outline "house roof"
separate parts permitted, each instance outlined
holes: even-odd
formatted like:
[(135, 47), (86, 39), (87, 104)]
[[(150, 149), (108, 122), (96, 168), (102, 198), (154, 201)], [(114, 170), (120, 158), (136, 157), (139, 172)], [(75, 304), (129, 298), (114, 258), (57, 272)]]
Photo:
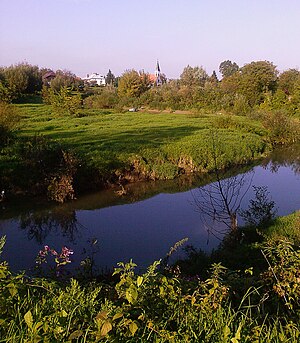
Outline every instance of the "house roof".
[(44, 80), (45, 79), (52, 77), (55, 77), (56, 75), (53, 71), (49, 71), (47, 72), (43, 75)]
[(102, 79), (106, 77), (97, 73), (93, 73), (91, 74), (87, 77), (85, 79), (89, 80), (92, 79)]

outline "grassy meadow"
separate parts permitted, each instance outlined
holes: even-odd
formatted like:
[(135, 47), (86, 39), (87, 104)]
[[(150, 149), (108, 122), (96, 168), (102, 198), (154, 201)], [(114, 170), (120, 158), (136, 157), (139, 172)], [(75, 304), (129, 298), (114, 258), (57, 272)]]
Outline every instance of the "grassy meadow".
[(180, 171), (210, 171), (214, 167), (211, 155), (212, 147), (212, 134), (216, 137), (220, 160), (220, 167), (224, 168), (236, 164), (242, 164), (261, 155), (266, 149), (266, 132), (260, 123), (244, 117), (207, 114), (157, 113), (136, 112), (116, 113), (112, 110), (101, 110), (85, 109), (76, 116), (65, 116), (53, 114), (50, 106), (42, 104), (25, 104), (19, 106), (21, 117), (19, 136), (30, 137), (39, 134), (57, 141), (66, 148), (71, 149), (80, 157), (97, 168), (101, 173), (108, 174), (112, 173), (117, 169), (129, 168), (134, 163), (134, 168), (152, 178), (163, 179), (174, 178)]
[[(207, 256), (196, 249), (189, 253), (186, 261), (178, 261), (177, 267), (168, 265), (167, 260), (155, 261), (144, 274), (136, 274), (133, 261), (121, 263), (113, 275), (103, 275), (92, 278), (88, 263), (82, 264), (82, 269), (71, 278), (63, 273), (68, 256), (62, 254), (55, 257), (52, 278), (43, 278), (37, 269), (37, 277), (28, 277), (25, 273), (13, 274), (6, 262), (0, 262), (0, 342), (201, 342), (219, 343), (264, 342), (298, 342), (300, 338), (299, 315), (299, 216), (299, 212), (286, 217), (276, 219), (264, 226), (240, 228), (228, 235), (218, 250)], [(223, 169), (245, 164), (266, 154), (271, 148), (268, 133), (261, 122), (249, 117), (209, 113), (183, 112), (131, 112), (119, 113), (113, 110), (82, 109), (75, 115), (54, 114), (52, 106), (37, 103), (17, 104), (19, 117), (18, 128), (2, 150), (0, 157), (0, 164), (3, 186), (7, 182), (16, 183), (19, 189), (49, 190), (69, 194), (73, 191), (70, 182), (76, 180), (78, 169), (86, 169), (81, 176), (84, 182), (94, 184), (94, 176), (89, 170), (95, 171), (105, 179), (120, 181), (131, 174), (138, 174), (143, 179), (171, 179), (182, 173), (210, 172), (216, 168)], [(3, 237), (0, 241), (0, 252), (6, 245)], [(49, 246), (43, 253), (50, 257)]]

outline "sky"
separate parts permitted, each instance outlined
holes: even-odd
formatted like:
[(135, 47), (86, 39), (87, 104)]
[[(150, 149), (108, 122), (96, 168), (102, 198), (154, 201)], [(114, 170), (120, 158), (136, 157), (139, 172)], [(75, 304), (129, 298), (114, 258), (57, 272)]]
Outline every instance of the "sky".
[(221, 62), (229, 59), (241, 66), (252, 61), (265, 60), (273, 62), (280, 71), (300, 67), (300, 0), (294, 0), (0, 0), (0, 66), (7, 66), (22, 62), (54, 69), (67, 69), (81, 77), (91, 73), (107, 74), (109, 68), (117, 76), (129, 69), (144, 70), (153, 74), (158, 59), (162, 71), (169, 78), (178, 78), (185, 66), (202, 66), (209, 74), (218, 69)]

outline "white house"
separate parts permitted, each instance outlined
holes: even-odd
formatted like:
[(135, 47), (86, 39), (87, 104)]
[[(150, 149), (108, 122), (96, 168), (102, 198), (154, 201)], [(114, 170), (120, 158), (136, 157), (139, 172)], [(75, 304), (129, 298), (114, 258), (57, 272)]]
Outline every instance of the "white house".
[(92, 85), (104, 86), (106, 85), (105, 76), (101, 75), (100, 75), (97, 73), (93, 73), (91, 74), (87, 74), (86, 78), (83, 79), (87, 84)]

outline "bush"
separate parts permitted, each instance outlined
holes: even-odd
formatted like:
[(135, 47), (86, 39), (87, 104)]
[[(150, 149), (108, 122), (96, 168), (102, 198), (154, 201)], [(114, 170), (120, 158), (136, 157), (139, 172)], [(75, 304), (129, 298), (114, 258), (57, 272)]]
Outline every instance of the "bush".
[(84, 101), (84, 105), (89, 108), (103, 109), (107, 109), (114, 108), (115, 106), (118, 102), (118, 97), (115, 91), (109, 90), (103, 90), (101, 94), (97, 94), (87, 97)]
[(298, 141), (300, 136), (300, 127), (299, 122), (295, 119), (290, 117), (285, 111), (281, 110), (276, 111), (267, 113), (264, 117), (263, 124), (265, 128), (269, 131), (269, 138), (272, 144), (281, 144), (292, 143)]
[[(65, 150), (56, 142), (47, 140), (42, 136), (36, 136), (29, 140), (25, 140), (19, 143), (15, 153), (18, 157), (19, 161), (18, 173), (22, 173), (23, 178), (18, 181), (18, 186), (22, 189), (28, 190), (33, 194), (47, 194), (49, 199), (64, 203), (65, 200), (74, 198), (73, 179), (77, 171), (78, 160), (74, 156), (73, 154)], [(24, 179), (26, 183), (23, 185)]]
[(52, 105), (54, 111), (58, 114), (64, 114), (75, 115), (82, 106), (82, 102), (80, 94), (74, 95), (65, 87), (62, 87), (59, 91), (55, 91), (51, 88), (44, 87), (42, 92), (44, 101), (47, 105), (48, 104)]

